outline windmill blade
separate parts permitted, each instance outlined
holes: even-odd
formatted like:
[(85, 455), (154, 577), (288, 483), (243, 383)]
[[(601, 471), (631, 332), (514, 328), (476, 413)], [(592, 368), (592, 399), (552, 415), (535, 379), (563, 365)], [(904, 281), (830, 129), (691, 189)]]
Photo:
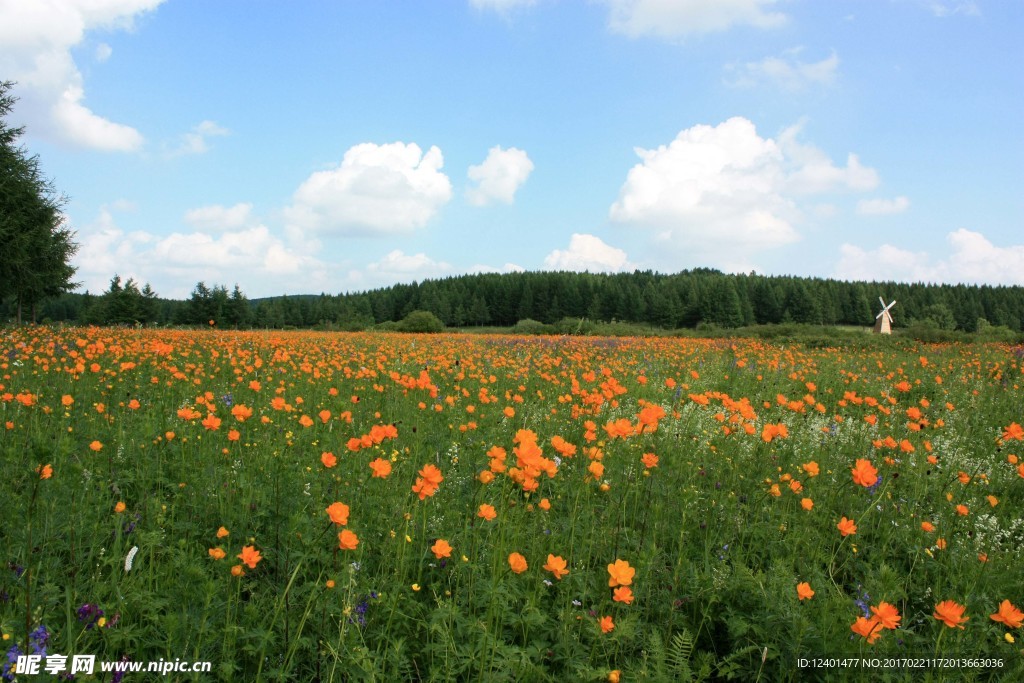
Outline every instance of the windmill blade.
[(884, 299), (880, 296), (879, 297), (880, 304), (884, 307), (883, 308), (885, 307), (885, 303)]
[(883, 310), (876, 315), (876, 319), (880, 319), (886, 312), (887, 311)]

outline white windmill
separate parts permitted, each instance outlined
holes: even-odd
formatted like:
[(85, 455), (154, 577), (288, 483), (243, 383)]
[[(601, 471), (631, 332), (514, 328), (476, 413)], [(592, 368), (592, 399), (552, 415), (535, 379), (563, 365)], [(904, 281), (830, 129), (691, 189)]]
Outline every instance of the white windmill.
[(882, 297), (878, 297), (882, 308), (881, 312), (876, 317), (876, 321), (874, 325), (874, 333), (883, 334), (891, 334), (891, 328), (893, 320), (890, 310), (896, 303), (895, 299), (887, 305)]

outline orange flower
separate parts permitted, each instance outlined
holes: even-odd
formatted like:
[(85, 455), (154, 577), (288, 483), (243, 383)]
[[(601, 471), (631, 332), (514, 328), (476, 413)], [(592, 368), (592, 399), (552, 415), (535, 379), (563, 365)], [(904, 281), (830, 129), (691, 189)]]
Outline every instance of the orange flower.
[(433, 496), (436, 492), (440, 483), (444, 479), (440, 471), (435, 465), (427, 464), (417, 473), (420, 475), (411, 489), (419, 495), (420, 500), (424, 500), (427, 497)]
[(64, 407), (69, 407), (74, 404), (74, 398), (70, 395), (62, 395), (61, 402)]
[(1014, 440), (1024, 440), (1024, 428), (1019, 423), (1014, 422), (1005, 428), (1002, 437), (1003, 441)]
[(227, 437), (229, 441), (235, 442), (240, 440), (240, 434), (237, 430), (231, 429), (233, 430), (229, 430)]
[(243, 570), (242, 565), (234, 565), (231, 569), (231, 573), (233, 576), (240, 577), (245, 575), (244, 568)]
[(967, 506), (959, 503), (956, 507), (957, 514), (961, 516), (966, 516), (969, 514), (969, 510)]
[(872, 487), (878, 480), (878, 472), (868, 459), (857, 459), (854, 467), (851, 471), (854, 483), (866, 487)]
[(229, 535), (229, 531), (223, 526), (221, 526), (216, 533), (216, 538), (223, 538)]
[(797, 586), (797, 595), (799, 600), (803, 601), (812, 598), (815, 594), (815, 593), (808, 582), (800, 582)]
[(527, 562), (524, 556), (516, 552), (512, 552), (508, 558), (508, 562), (512, 571), (517, 574), (520, 574), (527, 570), (528, 566)]
[(497, 515), (494, 507), (488, 504), (480, 504), (478, 511), (477, 516), (485, 520), (490, 521), (495, 519)]
[(40, 475), (40, 479), (45, 480), (51, 478), (53, 474), (53, 469), (51, 464), (45, 464), (47, 465), (42, 465), (36, 468), (36, 472)]
[(243, 404), (235, 404), (230, 411), (237, 421), (242, 422), (253, 416), (253, 410)]
[(609, 577), (609, 587), (622, 586), (626, 586), (631, 585), (635, 573), (635, 569), (631, 567), (627, 561), (617, 559), (614, 563), (607, 566)]
[(820, 469), (818, 463), (814, 461), (811, 461), (800, 466), (809, 476), (814, 477), (819, 475)]
[(874, 615), (874, 617), (883, 628), (894, 630), (897, 628), (901, 619), (897, 608), (889, 603), (883, 601), (877, 606), (871, 606), (871, 611)]
[(840, 531), (843, 537), (857, 533), (857, 527), (854, 521), (849, 519), (844, 516), (837, 525), (837, 527)]
[(851, 630), (855, 633), (865, 638), (869, 644), (873, 643), (881, 636), (882, 630), (879, 623), (875, 618), (867, 619), (862, 616), (856, 619), (855, 623), (851, 625)]
[(346, 550), (355, 550), (359, 542), (358, 536), (353, 532), (347, 529), (345, 529), (339, 533), (338, 537), (339, 539), (339, 548)]
[(611, 632), (615, 627), (612, 616), (605, 616), (600, 619), (599, 624), (602, 632), (606, 634)]
[(261, 561), (262, 557), (259, 551), (252, 545), (243, 547), (242, 552), (237, 557), (242, 560), (242, 563), (246, 565), (251, 569), (255, 569), (257, 564)]
[(613, 589), (613, 601), (620, 602), (628, 605), (632, 603), (634, 599), (634, 596), (631, 589), (627, 586), (621, 586)]
[(200, 423), (208, 430), (217, 430), (221, 424), (222, 420), (211, 413)]
[(103, 444), (97, 440), (95, 440), (90, 443), (89, 448), (95, 452), (99, 452), (103, 448)]
[(389, 460), (381, 458), (377, 458), (368, 464), (373, 471), (372, 477), (377, 478), (387, 478), (392, 470), (392, 466)]
[(115, 504), (114, 509), (115, 513), (123, 513), (126, 509), (126, 504), (122, 501), (120, 501)]
[(927, 521), (923, 521), (921, 524), (921, 529), (924, 531), (929, 533), (935, 531), (935, 526), (931, 523)]
[(225, 552), (220, 546), (215, 548), (211, 548), (207, 551), (210, 557), (215, 560), (220, 560), (227, 556)]
[(653, 453), (646, 453), (642, 456), (641, 460), (646, 469), (651, 469), (657, 467), (659, 462), (659, 459), (657, 455)]
[(343, 526), (347, 524), (350, 511), (349, 505), (339, 502), (335, 502), (326, 508), (326, 511), (331, 521), (335, 524)]
[(337, 462), (337, 458), (333, 453), (329, 452), (322, 452), (320, 459), (325, 468), (332, 468), (336, 466)]
[(1018, 609), (1008, 600), (1003, 600), (1000, 605), (997, 613), (990, 615), (990, 619), (1004, 624), (1010, 628), (1019, 628), (1024, 622), (1024, 612)]
[(951, 628), (957, 627), (964, 629), (962, 624), (970, 619), (962, 616), (966, 608), (952, 600), (946, 600), (937, 604), (933, 613), (934, 618), (941, 621), (947, 626)]
[(543, 565), (543, 569), (552, 573), (557, 580), (559, 580), (570, 572), (566, 569), (567, 565), (566, 561), (560, 556), (549, 554), (545, 565)]
[(442, 539), (438, 539), (431, 547), (431, 550), (437, 559), (447, 558), (451, 556), (452, 548), (446, 540)]
[(541, 510), (548, 511), (551, 507), (550, 499), (544, 498), (539, 501), (538, 506)]

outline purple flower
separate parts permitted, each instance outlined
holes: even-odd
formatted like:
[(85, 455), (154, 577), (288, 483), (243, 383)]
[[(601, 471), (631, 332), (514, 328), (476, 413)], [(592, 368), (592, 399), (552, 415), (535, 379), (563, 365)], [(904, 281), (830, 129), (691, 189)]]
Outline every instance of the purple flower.
[(77, 611), (78, 620), (85, 624), (85, 628), (88, 630), (93, 628), (104, 614), (103, 610), (96, 605), (86, 603), (80, 607)]

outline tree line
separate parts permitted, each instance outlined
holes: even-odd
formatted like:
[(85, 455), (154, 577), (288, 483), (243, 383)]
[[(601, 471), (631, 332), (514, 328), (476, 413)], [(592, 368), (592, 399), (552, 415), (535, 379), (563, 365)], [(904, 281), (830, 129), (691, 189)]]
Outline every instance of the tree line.
[(898, 301), (892, 311), (897, 327), (911, 324), (971, 332), (994, 326), (1020, 332), (1024, 321), (1024, 287), (949, 285), (889, 282), (850, 282), (827, 279), (726, 273), (704, 268), (667, 274), (646, 271), (612, 274), (565, 272), (533, 272), (462, 275), (353, 293), (286, 296), (249, 300), (236, 284), (230, 292), (226, 286), (198, 283), (187, 301), (162, 299), (148, 286), (115, 276), (103, 294), (66, 294), (44, 303), (41, 313), (50, 320), (94, 324), (216, 325), (222, 327), (361, 329), (402, 320), (415, 311), (428, 311), (451, 327), (495, 326), (508, 327), (527, 320), (551, 325), (567, 318), (638, 323), (668, 329), (708, 326), (724, 328), (783, 323), (871, 326), (881, 308), (877, 298)]

